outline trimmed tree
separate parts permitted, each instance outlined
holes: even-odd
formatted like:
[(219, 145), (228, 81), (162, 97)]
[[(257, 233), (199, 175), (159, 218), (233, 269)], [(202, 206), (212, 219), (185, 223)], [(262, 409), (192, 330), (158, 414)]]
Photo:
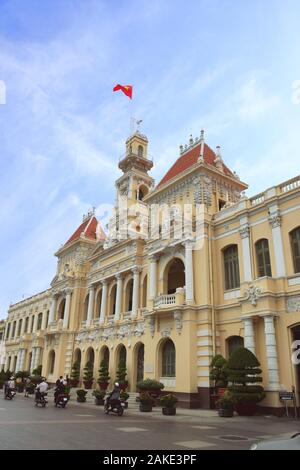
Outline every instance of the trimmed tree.
[(116, 373), (117, 382), (119, 383), (121, 389), (126, 389), (128, 385), (128, 381), (126, 380), (127, 372), (126, 362), (124, 360), (120, 360), (119, 362), (118, 369)]
[(72, 367), (71, 374), (71, 387), (77, 387), (79, 382), (80, 374), (80, 366), (79, 362), (75, 362)]
[(93, 369), (94, 367), (93, 362), (89, 361), (86, 364), (86, 365), (83, 370), (84, 370), (83, 380), (85, 388), (87, 389), (91, 389), (92, 388), (93, 380), (94, 380), (93, 375)]
[(103, 359), (100, 364), (99, 375), (97, 382), (98, 383), (101, 390), (106, 390), (108, 386), (110, 378), (109, 373), (108, 364), (106, 360), (104, 359)]
[(230, 383), (229, 390), (236, 405), (236, 411), (242, 415), (254, 415), (256, 408), (256, 404), (262, 400), (265, 396), (263, 386), (259, 385), (262, 381), (260, 363), (254, 354), (248, 349), (242, 347), (235, 350), (230, 357), (228, 361), (228, 378)]
[(226, 388), (228, 383), (228, 379), (227, 362), (225, 358), (222, 355), (218, 354), (213, 357), (210, 367), (211, 367), (210, 374), (210, 379), (213, 380), (216, 388)]

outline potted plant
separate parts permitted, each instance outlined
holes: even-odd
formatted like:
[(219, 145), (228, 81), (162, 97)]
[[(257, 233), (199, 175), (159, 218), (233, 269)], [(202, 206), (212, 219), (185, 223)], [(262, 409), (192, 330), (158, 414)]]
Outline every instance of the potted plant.
[(153, 398), (148, 394), (150, 393), (141, 393), (139, 401), (139, 410), (142, 412), (151, 412), (152, 410), (153, 402)]
[(92, 394), (95, 398), (95, 403), (97, 406), (102, 405), (104, 405), (105, 390), (94, 390)]
[(147, 392), (152, 398), (156, 399), (160, 394), (164, 387), (164, 384), (156, 380), (150, 379), (145, 379), (137, 383), (137, 388), (141, 394), (142, 393)]
[(118, 369), (116, 374), (117, 380), (116, 380), (119, 384), (121, 390), (126, 390), (128, 386), (128, 381), (126, 380), (127, 372), (126, 363), (124, 360), (120, 360), (119, 362)]
[(220, 398), (224, 395), (228, 384), (228, 380), (227, 361), (222, 355), (218, 354), (213, 357), (211, 362), (210, 378), (214, 383), (216, 395)]
[(176, 415), (176, 404), (178, 400), (173, 394), (166, 394), (168, 395), (161, 396), (160, 399), (160, 403), (162, 407), (162, 414), (167, 415)]
[(232, 396), (227, 392), (226, 392), (223, 397), (218, 400), (216, 404), (217, 405), (218, 413), (220, 417), (233, 417), (234, 409), (234, 400)]
[(25, 378), (29, 376), (29, 372), (27, 371), (18, 371), (15, 376), (16, 378), (16, 386), (17, 392), (21, 392), (20, 393), (24, 391), (25, 385), (24, 380), (25, 382)]
[(83, 381), (85, 389), (91, 389), (94, 380), (93, 375), (93, 369), (94, 367), (92, 362), (90, 361), (89, 360), (86, 364), (86, 365), (83, 370), (84, 370)]
[(109, 373), (107, 360), (103, 359), (100, 364), (99, 375), (97, 382), (98, 383), (101, 390), (107, 390), (109, 383), (110, 378)]
[(228, 388), (231, 393), (235, 403), (235, 410), (242, 416), (250, 416), (254, 415), (257, 408), (257, 403), (261, 401), (265, 396), (263, 387), (257, 384), (262, 382), (260, 363), (254, 354), (248, 349), (242, 347), (235, 350), (230, 357), (228, 361), (228, 377), (231, 384)]
[(32, 371), (32, 375), (41, 377), (42, 373), (42, 365), (39, 365), (37, 368)]
[(125, 406), (124, 406), (126, 410), (128, 407), (128, 403), (127, 401), (129, 397), (129, 395), (125, 390), (121, 390), (120, 393), (120, 399), (122, 403), (124, 403)]
[(86, 397), (87, 391), (83, 389), (80, 389), (76, 391), (77, 397), (77, 402), (86, 402)]
[(79, 383), (80, 373), (80, 366), (79, 362), (75, 362), (72, 367), (71, 374), (70, 386), (73, 387), (77, 387)]

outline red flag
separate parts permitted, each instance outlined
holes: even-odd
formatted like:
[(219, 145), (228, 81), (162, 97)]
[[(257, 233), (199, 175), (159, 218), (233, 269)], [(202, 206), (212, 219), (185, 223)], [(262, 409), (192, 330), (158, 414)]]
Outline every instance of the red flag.
[(131, 99), (132, 99), (132, 93), (133, 87), (130, 85), (123, 86), (119, 84), (117, 84), (113, 89), (113, 91), (117, 91), (120, 90), (127, 96)]

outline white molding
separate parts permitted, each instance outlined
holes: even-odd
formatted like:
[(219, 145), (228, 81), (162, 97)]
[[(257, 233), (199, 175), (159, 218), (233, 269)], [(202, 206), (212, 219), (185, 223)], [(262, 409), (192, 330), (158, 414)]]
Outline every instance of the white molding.
[(290, 286), (299, 285), (300, 283), (300, 276), (299, 276), (292, 278), (288, 279), (288, 285)]
[(233, 290), (232, 290), (224, 292), (224, 300), (230, 300), (235, 299), (241, 296), (241, 292), (240, 289), (235, 289)]
[(208, 388), (210, 387), (210, 383), (209, 380), (202, 380), (201, 382), (200, 380), (197, 384), (198, 387), (203, 387)]

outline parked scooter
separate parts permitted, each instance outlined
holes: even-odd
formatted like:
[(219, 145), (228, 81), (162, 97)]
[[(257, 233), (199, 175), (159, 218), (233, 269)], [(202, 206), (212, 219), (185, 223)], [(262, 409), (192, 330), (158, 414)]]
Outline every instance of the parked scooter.
[(13, 389), (9, 389), (11, 388), (7, 389), (6, 394), (5, 392), (5, 397), (3, 398), (7, 399), (12, 400), (16, 394), (16, 391)]
[(56, 407), (61, 406), (59, 407), (65, 408), (67, 404), (68, 400), (69, 402), (70, 396), (66, 393), (60, 393), (57, 397), (55, 401), (55, 405)]
[(47, 393), (41, 393), (37, 391), (35, 397), (35, 406), (37, 406), (41, 405), (42, 407), (46, 407), (46, 406), (48, 402), (47, 397)]
[(118, 416), (122, 416), (124, 412), (124, 408), (125, 406), (120, 400), (116, 401), (113, 403), (111, 403), (107, 400), (104, 406), (104, 410), (105, 414), (114, 413), (112, 414), (117, 414)]

